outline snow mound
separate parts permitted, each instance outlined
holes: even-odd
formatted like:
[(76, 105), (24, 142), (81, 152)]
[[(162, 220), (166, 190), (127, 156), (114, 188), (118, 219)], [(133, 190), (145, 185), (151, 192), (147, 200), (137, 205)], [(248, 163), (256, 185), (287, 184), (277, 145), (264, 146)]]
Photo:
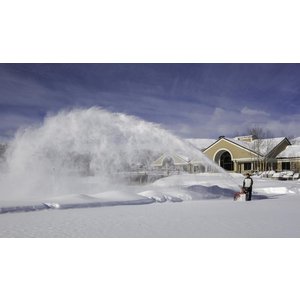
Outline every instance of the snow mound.
[(60, 205), (57, 203), (51, 203), (45, 202), (47, 203), (43, 203), (46, 207), (56, 209), (60, 208)]
[(300, 187), (292, 186), (294, 187), (279, 186), (277, 187), (268, 187), (256, 189), (266, 194), (280, 195), (291, 194), (300, 194)]
[(135, 192), (125, 191), (120, 190), (118, 191), (108, 191), (96, 194), (91, 195), (89, 195), (98, 200), (113, 201), (124, 201), (137, 200), (142, 199), (141, 195), (134, 193)]
[(179, 197), (174, 196), (169, 194), (165, 194), (161, 192), (152, 190), (147, 190), (149, 191), (145, 191), (138, 194), (145, 197), (152, 199), (159, 203), (168, 202), (166, 201), (173, 202), (181, 202), (184, 200)]
[(217, 185), (221, 187), (235, 189), (239, 189), (239, 184), (243, 181), (243, 176), (240, 174), (234, 174), (223, 172), (225, 173), (209, 173), (187, 174), (173, 175), (168, 177), (162, 178), (154, 182), (152, 186), (159, 187), (170, 187), (177, 186), (186, 187), (194, 185), (199, 185), (208, 186)]
[(76, 203), (89, 202), (93, 201), (97, 201), (98, 199), (92, 196), (85, 194), (66, 194), (68, 195), (64, 195), (53, 197), (47, 198), (45, 202), (43, 203), (61, 203), (59, 204), (67, 203), (71, 203), (69, 202)]
[(187, 189), (196, 193), (202, 198), (200, 199), (211, 199), (228, 198), (232, 198), (235, 192), (236, 191), (227, 188), (223, 188), (216, 185), (211, 186), (193, 185), (191, 187), (190, 185)]

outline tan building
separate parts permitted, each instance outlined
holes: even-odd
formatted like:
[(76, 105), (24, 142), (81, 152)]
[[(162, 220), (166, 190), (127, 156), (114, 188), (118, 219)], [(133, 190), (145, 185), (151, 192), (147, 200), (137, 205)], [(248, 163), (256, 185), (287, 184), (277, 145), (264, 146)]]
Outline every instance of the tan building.
[(233, 139), (222, 136), (202, 152), (220, 166), (226, 170), (229, 171), (241, 173), (248, 171), (253, 171), (276, 170), (278, 169), (276, 156), (284, 150), (290, 143), (288, 139), (284, 137), (280, 138), (266, 139), (257, 139), (253, 136), (245, 136), (233, 138)]
[[(218, 140), (198, 139), (187, 139), (188, 142), (201, 151), (211, 160), (229, 172), (234, 172), (241, 173), (257, 171), (275, 171), (280, 172), (284, 170), (290, 170), (296, 172), (300, 172), (300, 145), (291, 145), (290, 141), (284, 137), (264, 139), (258, 139), (251, 135), (249, 136), (241, 136), (233, 138), (228, 138), (221, 136)], [(191, 159), (182, 155), (166, 153), (160, 156), (156, 161), (152, 163), (152, 167), (168, 171), (183, 171), (192, 173), (205, 172), (214, 172), (213, 167), (202, 161), (200, 156), (198, 159)]]

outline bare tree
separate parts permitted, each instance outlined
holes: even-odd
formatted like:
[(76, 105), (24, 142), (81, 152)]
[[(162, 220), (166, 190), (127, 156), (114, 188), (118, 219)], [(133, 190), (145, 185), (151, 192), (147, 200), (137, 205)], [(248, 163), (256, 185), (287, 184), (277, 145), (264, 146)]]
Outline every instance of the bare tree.
[(268, 169), (271, 159), (268, 155), (272, 149), (273, 149), (274, 145), (271, 139), (272, 138), (272, 134), (268, 131), (267, 131), (260, 127), (256, 126), (256, 127), (251, 128), (248, 130), (248, 134), (253, 136), (253, 142), (251, 143), (251, 147), (253, 151), (260, 155), (256, 155), (256, 167), (260, 172), (260, 170), (264, 171)]

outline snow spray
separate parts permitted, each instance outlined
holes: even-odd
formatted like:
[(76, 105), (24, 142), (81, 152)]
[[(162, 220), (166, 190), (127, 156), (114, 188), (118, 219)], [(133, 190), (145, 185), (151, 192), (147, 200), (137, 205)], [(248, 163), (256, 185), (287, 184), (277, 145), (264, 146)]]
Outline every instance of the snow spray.
[(97, 107), (87, 109), (75, 109), (68, 111), (61, 111), (55, 115), (47, 116), (42, 124), (18, 130), (6, 153), (6, 172), (1, 174), (0, 182), (1, 198), (9, 199), (38, 198), (65, 194), (84, 193), (93, 193), (100, 192), (112, 185), (116, 187), (124, 183), (120, 174), (129, 170), (134, 165), (143, 165), (147, 170), (153, 162), (164, 153), (175, 153), (184, 155), (201, 161), (202, 165), (216, 172), (222, 172), (220, 168), (210, 160), (200, 151), (188, 143), (163, 129), (159, 125), (147, 122), (135, 117), (120, 113), (113, 113)]

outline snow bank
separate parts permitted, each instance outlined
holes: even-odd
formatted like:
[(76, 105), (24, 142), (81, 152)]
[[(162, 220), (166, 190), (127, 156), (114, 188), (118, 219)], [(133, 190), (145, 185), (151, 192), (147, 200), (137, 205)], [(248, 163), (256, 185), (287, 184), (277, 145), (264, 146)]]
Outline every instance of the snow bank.
[(291, 182), (277, 181), (253, 176), (254, 181), (253, 202), (240, 202), (234, 201), (231, 192), (235, 191), (236, 182), (242, 181), (243, 177), (233, 175), (235, 181), (215, 174), (209, 174), (196, 176), (192, 174), (179, 176), (172, 176), (144, 186), (132, 186), (125, 189), (113, 190), (91, 194), (70, 194), (44, 199), (39, 203), (29, 205), (17, 206), (3, 206), (1, 201), (0, 237), (299, 237), (300, 217), (300, 182), (296, 181)]
[[(61, 209), (102, 207), (132, 205), (136, 205), (171, 202), (182, 202), (204, 200), (228, 200), (232, 201), (235, 193), (239, 191), (243, 178), (240, 174), (227, 174), (208, 173), (204, 174), (189, 174), (175, 175), (160, 179), (153, 183), (143, 186), (130, 186), (116, 190), (109, 190), (104, 192), (91, 194), (70, 194), (53, 197), (46, 197), (39, 200), (24, 202), (24, 200), (11, 202), (0, 200), (0, 213), (37, 211), (49, 209)], [(273, 196), (280, 195), (300, 195), (300, 182), (296, 181), (292, 182), (276, 181), (268, 179), (264, 179), (254, 176), (253, 200), (266, 199)]]

